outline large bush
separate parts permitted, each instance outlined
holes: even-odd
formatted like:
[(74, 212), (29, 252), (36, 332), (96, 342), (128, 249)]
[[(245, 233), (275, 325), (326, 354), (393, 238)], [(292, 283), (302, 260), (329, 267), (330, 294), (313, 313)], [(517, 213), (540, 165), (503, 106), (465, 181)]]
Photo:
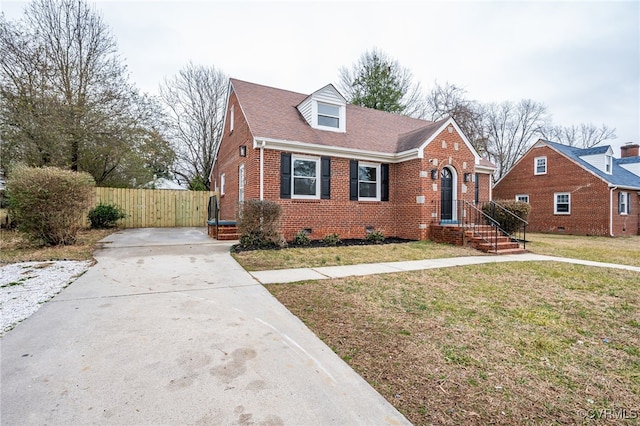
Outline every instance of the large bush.
[(514, 215), (526, 221), (527, 221), (531, 208), (530, 203), (512, 200), (495, 200), (495, 202), (505, 208), (507, 211), (495, 206), (490, 203), (483, 206), (483, 212), (497, 221), (502, 229), (508, 233), (511, 234), (518, 230), (522, 224)]
[(239, 216), (237, 223), (237, 228), (241, 235), (240, 240), (240, 244), (244, 247), (261, 247), (278, 246), (282, 245), (282, 238), (279, 232), (279, 221), (281, 213), (281, 209), (280, 205), (274, 202), (265, 200), (247, 200), (242, 203)]
[(23, 232), (32, 239), (45, 245), (62, 245), (73, 244), (76, 239), (77, 232), (81, 228), (86, 210), (90, 206), (91, 198), (95, 184), (93, 178), (87, 173), (80, 173), (51, 167), (37, 168), (22, 166), (17, 166), (12, 170), (6, 185), (9, 197), (12, 216), (18, 225), (18, 229)]

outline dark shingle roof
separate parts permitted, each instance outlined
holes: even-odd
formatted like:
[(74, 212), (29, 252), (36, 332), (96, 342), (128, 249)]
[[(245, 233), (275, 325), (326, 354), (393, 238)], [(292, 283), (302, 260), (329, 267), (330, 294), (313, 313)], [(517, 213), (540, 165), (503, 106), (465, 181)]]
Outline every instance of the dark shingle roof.
[(294, 141), (313, 144), (387, 153), (396, 153), (417, 148), (447, 120), (432, 122), (348, 104), (346, 108), (346, 134), (315, 129), (309, 126), (296, 108), (308, 95), (251, 83), (231, 78), (231, 84), (235, 92), (254, 137)]
[(608, 174), (602, 171), (580, 158), (582, 156), (600, 154), (605, 154), (611, 146), (603, 146), (585, 149), (581, 148), (573, 147), (545, 140), (544, 142), (550, 146), (576, 162), (584, 168), (599, 176), (605, 181), (612, 185), (627, 188), (640, 189), (640, 176), (636, 175), (620, 166), (620, 164), (632, 163), (636, 161), (628, 161), (637, 158), (640, 162), (640, 157), (629, 157), (622, 159), (613, 159), (612, 174)]

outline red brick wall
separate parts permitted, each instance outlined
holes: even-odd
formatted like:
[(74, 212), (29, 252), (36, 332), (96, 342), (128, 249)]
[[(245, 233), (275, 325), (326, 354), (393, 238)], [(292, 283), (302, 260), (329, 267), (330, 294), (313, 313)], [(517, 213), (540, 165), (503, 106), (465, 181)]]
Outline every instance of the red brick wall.
[[(256, 170), (256, 163), (259, 163), (258, 151), (253, 149), (253, 137), (238, 104), (236, 94), (232, 93), (229, 100), (228, 108), (235, 104), (235, 117), (234, 130), (229, 132), (230, 113), (227, 114), (224, 132), (217, 158), (211, 176), (211, 182), (220, 188), (221, 182), (221, 174), (225, 173), (225, 193), (220, 198), (220, 220), (237, 220), (239, 187), (238, 182), (238, 172), (240, 164), (245, 164), (245, 182), (255, 182), (255, 176), (260, 172)], [(258, 198), (254, 190), (250, 190), (249, 186), (245, 184), (245, 199)], [(247, 157), (240, 157), (239, 148), (242, 144), (247, 147)]]
[[(584, 235), (609, 235), (610, 195), (607, 183), (547, 146), (532, 148), (515, 167), (501, 180), (497, 183), (493, 190), (493, 199), (514, 199), (516, 194), (528, 194), (531, 207), (528, 230), (534, 232), (562, 233)], [(572, 212), (568, 215), (554, 214), (554, 193), (567, 192), (571, 194), (570, 207)], [(534, 159), (541, 156), (547, 156), (547, 175), (534, 175)], [(617, 217), (617, 194), (614, 194), (613, 210), (615, 227), (614, 236), (623, 228), (618, 223), (623, 221)], [(631, 217), (626, 217), (628, 228), (632, 228)]]
[[(623, 189), (613, 190), (613, 200), (612, 205), (613, 217), (613, 232), (614, 236), (640, 235), (640, 197), (637, 191)], [(630, 209), (630, 214), (618, 214), (618, 194), (622, 191), (627, 192), (629, 197)]]
[[(389, 201), (349, 201), (349, 159), (331, 157), (331, 200), (280, 199), (280, 166), (281, 152), (264, 148), (264, 199), (279, 202), (282, 207), (281, 230), (285, 239), (291, 240), (296, 233), (303, 229), (312, 229), (311, 239), (320, 239), (329, 234), (336, 233), (342, 238), (364, 238), (367, 226), (382, 231), (385, 236), (412, 239), (429, 239), (429, 226), (433, 221), (432, 213), (440, 203), (440, 181), (431, 179), (430, 169), (435, 168), (439, 171), (445, 166), (451, 167), (457, 174), (458, 198), (474, 202), (475, 182), (463, 182), (464, 173), (474, 174), (474, 157), (455, 130), (450, 134), (446, 128), (425, 150), (423, 158), (389, 165)], [(229, 99), (229, 107), (235, 104), (235, 116), (234, 131), (229, 134), (227, 124), (211, 180), (219, 186), (221, 173), (225, 173), (226, 179), (225, 193), (221, 198), (221, 219), (234, 221), (237, 217), (238, 205), (238, 165), (245, 164), (245, 199), (260, 199), (260, 149), (253, 149), (253, 139), (234, 94)], [(481, 197), (489, 197), (489, 178), (480, 181), (482, 185)], [(240, 157), (237, 152), (240, 145), (247, 145), (247, 157)], [(425, 196), (425, 203), (417, 203), (417, 196)], [(437, 167), (428, 160), (437, 159)], [(461, 192), (464, 184), (467, 188), (466, 193)], [(447, 144), (443, 148), (442, 140)], [(436, 191), (432, 190), (435, 183)]]

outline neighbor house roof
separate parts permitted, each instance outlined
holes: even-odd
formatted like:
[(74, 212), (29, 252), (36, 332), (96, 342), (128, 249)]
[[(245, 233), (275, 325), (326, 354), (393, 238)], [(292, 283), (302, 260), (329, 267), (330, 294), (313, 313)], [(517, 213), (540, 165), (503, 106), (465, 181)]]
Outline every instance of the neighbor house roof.
[(384, 153), (397, 153), (417, 148), (436, 132), (448, 119), (433, 122), (385, 112), (349, 104), (346, 105), (346, 133), (330, 132), (313, 128), (309, 126), (296, 107), (310, 95), (283, 90), (231, 78), (230, 84), (238, 99), (239, 103), (254, 137), (301, 142), (310, 144)]
[(640, 177), (622, 167), (621, 164), (633, 163), (640, 160), (640, 157), (629, 157), (621, 159), (613, 159), (612, 173), (608, 174), (590, 164), (580, 157), (605, 153), (612, 147), (608, 146), (602, 146), (584, 149), (584, 148), (573, 147), (549, 141), (543, 140), (547, 145), (571, 159), (587, 170), (597, 175), (612, 186), (635, 189), (640, 189)]

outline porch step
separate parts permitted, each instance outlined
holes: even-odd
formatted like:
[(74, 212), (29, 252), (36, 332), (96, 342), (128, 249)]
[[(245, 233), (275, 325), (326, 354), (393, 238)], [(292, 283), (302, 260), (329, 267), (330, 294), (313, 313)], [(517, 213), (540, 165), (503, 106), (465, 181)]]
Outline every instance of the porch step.
[(236, 226), (219, 226), (218, 229), (217, 240), (238, 240), (240, 237)]
[[(469, 245), (476, 249), (486, 253), (505, 254), (515, 254), (527, 252), (523, 248), (522, 250), (519, 243), (512, 241), (508, 236), (495, 236), (495, 230), (489, 226), (485, 227), (480, 227), (480, 230), (475, 233), (471, 231), (465, 231), (465, 236)], [(493, 239), (497, 240), (495, 245), (485, 240), (493, 240)]]
[(234, 224), (221, 224), (216, 227), (215, 224), (208, 224), (208, 235), (212, 238), (219, 240), (223, 240), (228, 241), (233, 240), (237, 240), (241, 237), (238, 231), (234, 221)]

